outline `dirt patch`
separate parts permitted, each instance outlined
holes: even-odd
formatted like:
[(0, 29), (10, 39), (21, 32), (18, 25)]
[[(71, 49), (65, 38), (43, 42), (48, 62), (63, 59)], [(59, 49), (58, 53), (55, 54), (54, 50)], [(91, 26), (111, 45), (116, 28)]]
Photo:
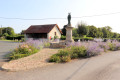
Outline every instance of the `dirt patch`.
[(48, 60), (50, 56), (58, 52), (59, 49), (55, 49), (45, 48), (43, 49), (39, 52), (30, 56), (22, 58), (17, 60), (13, 60), (9, 62), (4, 64), (2, 67), (4, 69), (10, 71), (17, 71), (30, 69), (34, 68), (41, 67), (53, 64), (54, 63), (48, 63), (47, 58)]

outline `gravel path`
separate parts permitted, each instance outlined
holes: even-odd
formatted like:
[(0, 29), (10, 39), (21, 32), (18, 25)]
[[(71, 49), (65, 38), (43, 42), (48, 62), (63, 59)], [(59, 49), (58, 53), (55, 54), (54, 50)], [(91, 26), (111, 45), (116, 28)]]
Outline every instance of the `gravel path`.
[(39, 52), (27, 57), (22, 58), (17, 60), (13, 60), (9, 62), (4, 64), (2, 67), (2, 68), (7, 70), (10, 71), (15, 71), (26, 70), (34, 68), (41, 67), (53, 64), (54, 63), (49, 63), (47, 59), (49, 59), (50, 56), (58, 52), (59, 49), (55, 49), (45, 48), (39, 51)]

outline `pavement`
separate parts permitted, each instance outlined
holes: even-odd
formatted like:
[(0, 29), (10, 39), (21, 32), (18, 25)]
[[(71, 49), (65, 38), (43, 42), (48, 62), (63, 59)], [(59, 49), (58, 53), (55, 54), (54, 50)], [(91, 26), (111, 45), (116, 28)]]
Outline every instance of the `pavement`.
[[(45, 67), (32, 69), (23, 71), (13, 72), (0, 71), (0, 80), (120, 80), (120, 51), (116, 51), (112, 52), (107, 52), (101, 55), (90, 58), (82, 59), (71, 60), (73, 61), (66, 63), (61, 63), (48, 66)], [(5, 51), (1, 51), (1, 47), (0, 49), (0, 50), (3, 55)], [(14, 43), (10, 43), (11, 45)], [(6, 46), (3, 48), (2, 48), (3, 50)], [(1, 46), (1, 42), (0, 44)]]
[(6, 58), (5, 60), (5, 55), (8, 54), (8, 53), (19, 45), (19, 43), (17, 42), (4, 41), (0, 41), (0, 67), (4, 61), (5, 63)]

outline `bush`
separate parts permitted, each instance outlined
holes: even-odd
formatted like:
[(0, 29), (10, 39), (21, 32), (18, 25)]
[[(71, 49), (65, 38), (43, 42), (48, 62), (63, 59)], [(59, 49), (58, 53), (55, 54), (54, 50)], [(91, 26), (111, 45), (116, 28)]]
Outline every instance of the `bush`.
[(83, 46), (78, 47), (74, 46), (75, 47), (71, 47), (71, 51), (73, 55), (70, 57), (74, 58), (74, 57), (76, 58), (79, 57), (77, 58), (84, 57), (86, 56), (86, 48)]
[(53, 62), (58, 62), (56, 63), (61, 62), (67, 62), (71, 60), (72, 59), (82, 58), (86, 57), (90, 57), (98, 55), (102, 52), (104, 52), (108, 50), (115, 51), (116, 50), (120, 50), (120, 42), (119, 42), (116, 40), (112, 41), (108, 40), (107, 42), (94, 42), (90, 41), (86, 42), (78, 42), (70, 43), (66, 46), (68, 47), (64, 49), (59, 51), (58, 53), (52, 56), (51, 55), (50, 61)]
[(66, 36), (61, 35), (61, 38), (59, 39), (64, 40), (66, 39)]
[(9, 54), (8, 53), (7, 58), (11, 59), (9, 60), (17, 59), (31, 55), (39, 51), (39, 49), (35, 48), (35, 47), (28, 44), (21, 44), (23, 45), (19, 45), (19, 47), (15, 49)]
[(61, 50), (56, 54), (55, 54), (52, 56), (51, 57), (49, 61), (52, 62), (57, 62), (55, 63), (62, 62), (68, 62), (72, 59), (74, 59), (84, 57), (86, 56), (86, 48), (82, 46), (83, 47), (72, 47), (66, 48), (62, 50)]
[(109, 45), (110, 49), (108, 50), (115, 51), (116, 49), (116, 45), (112, 43), (109, 43)]
[(60, 57), (55, 54), (52, 56), (51, 57), (49, 61), (50, 62), (54, 62), (58, 63), (62, 61), (61, 60)]
[(19, 35), (17, 36), (7, 36), (6, 39), (9, 40), (13, 40), (17, 39), (18, 40), (22, 40), (23, 37), (24, 39), (24, 35)]
[(49, 42), (45, 42), (44, 45), (44, 47), (50, 47), (50, 43)]

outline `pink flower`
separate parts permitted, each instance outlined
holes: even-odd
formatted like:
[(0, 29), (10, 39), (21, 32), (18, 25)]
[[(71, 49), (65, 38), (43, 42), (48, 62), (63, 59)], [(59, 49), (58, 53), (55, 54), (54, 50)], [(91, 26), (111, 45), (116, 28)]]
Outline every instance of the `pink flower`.
[(31, 51), (31, 49), (28, 50)]

